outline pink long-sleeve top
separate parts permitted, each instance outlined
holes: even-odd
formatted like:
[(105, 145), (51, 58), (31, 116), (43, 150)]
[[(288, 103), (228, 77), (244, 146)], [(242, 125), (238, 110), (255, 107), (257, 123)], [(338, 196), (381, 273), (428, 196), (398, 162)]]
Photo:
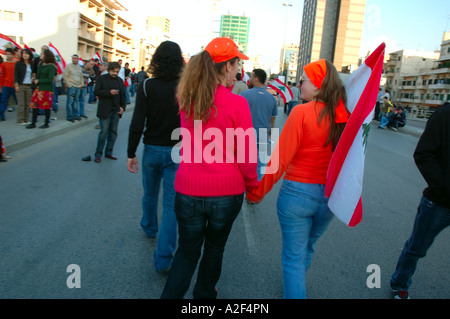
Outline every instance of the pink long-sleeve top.
[(235, 195), (240, 194), (257, 186), (257, 148), (249, 106), (245, 98), (232, 93), (222, 85), (218, 85), (210, 117), (206, 122), (198, 121), (193, 121), (193, 117), (186, 119), (184, 110), (180, 111), (182, 140), (181, 145), (181, 160), (175, 181), (175, 191), (185, 195), (206, 197)]

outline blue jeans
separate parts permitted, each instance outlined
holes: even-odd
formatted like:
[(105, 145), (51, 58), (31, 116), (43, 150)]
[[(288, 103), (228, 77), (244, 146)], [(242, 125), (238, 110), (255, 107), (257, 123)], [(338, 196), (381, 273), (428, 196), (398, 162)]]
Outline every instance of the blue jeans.
[(292, 108), (298, 104), (298, 101), (290, 101), (288, 104), (288, 108), (287, 115), (289, 115), (292, 110)]
[(126, 102), (127, 104), (130, 103), (130, 98), (129, 87), (125, 87), (126, 98)]
[(328, 207), (328, 200), (325, 196), (325, 185), (300, 183), (288, 180), (284, 180), (280, 190), (277, 205), (278, 217), (282, 233), (282, 260), (284, 291), (284, 299), (306, 299), (306, 294), (305, 275), (311, 263), (317, 240), (326, 230), (334, 216)]
[(9, 87), (3, 86), (2, 88), (0, 104), (0, 119), (5, 119), (5, 112), (7, 108), (10, 97), (12, 96), (16, 102), (17, 105), (17, 99), (14, 87)]
[(73, 120), (79, 117), (80, 116), (79, 107), (79, 99), (81, 88), (71, 87), (67, 88), (66, 92), (67, 96), (66, 105), (67, 120)]
[(174, 258), (170, 272), (161, 296), (162, 299), (183, 299), (184, 295), (188, 289), (202, 251), (203, 243), (204, 248), (193, 293), (195, 299), (213, 299), (217, 297), (215, 287), (220, 277), (224, 249), (233, 224), (240, 211), (243, 200), (243, 194), (217, 197), (194, 197), (176, 193), (175, 210), (178, 222), (179, 234), (178, 248)]
[(176, 247), (177, 237), (177, 225), (176, 216), (174, 210), (175, 194), (174, 185), (176, 173), (179, 165), (173, 162), (171, 156), (172, 146), (144, 145), (142, 165), (142, 177), (144, 192), (142, 200), (143, 215), (140, 224), (146, 234), (152, 238), (156, 237), (158, 230), (158, 203), (161, 180), (163, 181), (163, 194), (161, 226), (159, 233), (156, 250), (154, 254), (154, 263), (157, 271), (163, 271), (171, 266)]
[(264, 135), (260, 135), (260, 128), (255, 128), (255, 134), (257, 145), (257, 168), (258, 180), (259, 182), (263, 178), (264, 174), (261, 169), (267, 165), (261, 161), (261, 156), (260, 152), (268, 157), (269, 145), (270, 145), (269, 136), (269, 129), (265, 128), (261, 128), (261, 133)]
[(52, 110), (57, 113), (59, 105), (58, 104), (58, 100), (59, 92), (57, 86), (56, 88), (55, 80), (53, 83), (53, 93)]
[(417, 263), (419, 259), (424, 257), (438, 234), (444, 229), (450, 225), (450, 209), (440, 206), (423, 196), (419, 206), (411, 236), (406, 242), (399, 258), (396, 269), (391, 278), (390, 285), (393, 290), (408, 290), (412, 282), (412, 277), (416, 269)]
[(79, 102), (79, 116), (81, 116), (85, 115), (85, 103), (87, 90), (86, 88), (82, 88), (80, 89)]
[(93, 103), (95, 102), (94, 89), (94, 85), (89, 85), (87, 88), (88, 94), (89, 92), (88, 103)]
[(116, 112), (111, 112), (108, 117), (109, 118), (103, 119), (99, 119), (100, 131), (98, 136), (98, 140), (95, 155), (97, 157), (101, 157), (105, 148), (105, 142), (106, 146), (105, 155), (107, 156), (112, 155), (115, 142), (117, 135), (118, 126), (120, 118), (119, 114)]

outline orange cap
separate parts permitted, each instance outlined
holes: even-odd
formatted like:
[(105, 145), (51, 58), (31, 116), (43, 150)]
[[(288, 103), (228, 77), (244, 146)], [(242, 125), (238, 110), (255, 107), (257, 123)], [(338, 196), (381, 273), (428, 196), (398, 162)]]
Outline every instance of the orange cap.
[(319, 90), (321, 87), (321, 85), (327, 73), (326, 61), (327, 60), (323, 59), (318, 61), (310, 63), (303, 68), (309, 79)]
[(249, 59), (248, 57), (239, 51), (237, 46), (233, 40), (229, 38), (216, 38), (207, 45), (205, 49), (210, 55), (216, 64), (217, 63), (227, 61), (233, 58), (238, 57), (245, 60)]

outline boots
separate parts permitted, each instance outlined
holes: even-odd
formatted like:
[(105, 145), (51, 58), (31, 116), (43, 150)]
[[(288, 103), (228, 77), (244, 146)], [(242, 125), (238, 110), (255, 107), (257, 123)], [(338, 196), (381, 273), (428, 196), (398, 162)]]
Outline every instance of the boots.
[(51, 110), (50, 109), (46, 109), (45, 112), (45, 123), (41, 126), (40, 127), (41, 129), (45, 128), (49, 128), (49, 125), (48, 124), (50, 120), (50, 114)]
[(27, 129), (31, 129), (36, 127), (36, 124), (35, 124), (37, 120), (39, 110), (37, 108), (33, 108), (32, 111), (32, 123), (26, 126)]

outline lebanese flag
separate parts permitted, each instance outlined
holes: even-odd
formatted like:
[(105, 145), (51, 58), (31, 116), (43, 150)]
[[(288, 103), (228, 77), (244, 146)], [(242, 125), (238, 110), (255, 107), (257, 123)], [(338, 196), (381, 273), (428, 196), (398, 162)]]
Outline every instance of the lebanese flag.
[(65, 61), (61, 55), (56, 47), (50, 42), (49, 44), (49, 48), (55, 56), (55, 57), (57, 64), (57, 72), (58, 74), (62, 74), (64, 71), (66, 66), (66, 62)]
[(293, 95), (291, 91), (291, 89), (278, 79), (275, 79), (267, 85), (269, 86), (267, 87), (271, 88), (277, 92), (283, 99), (284, 103), (287, 103), (293, 99)]
[(98, 59), (100, 64), (102, 62), (102, 60), (98, 52), (96, 52), (92, 58), (92, 60)]
[(22, 49), (20, 45), (19, 45), (6, 35), (0, 33), (0, 54), (5, 55), (6, 55), (6, 51), (4, 51), (8, 48), (10, 48), (14, 49), (14, 47), (16, 47), (20, 49)]
[(380, 84), (386, 44), (382, 43), (351, 76), (345, 85), (347, 96), (347, 107), (351, 114), (333, 155), (328, 169), (325, 194), (329, 199), (328, 206), (335, 216), (350, 227), (354, 227), (361, 222), (363, 213), (361, 197), (362, 193), (365, 157), (368, 139)]

